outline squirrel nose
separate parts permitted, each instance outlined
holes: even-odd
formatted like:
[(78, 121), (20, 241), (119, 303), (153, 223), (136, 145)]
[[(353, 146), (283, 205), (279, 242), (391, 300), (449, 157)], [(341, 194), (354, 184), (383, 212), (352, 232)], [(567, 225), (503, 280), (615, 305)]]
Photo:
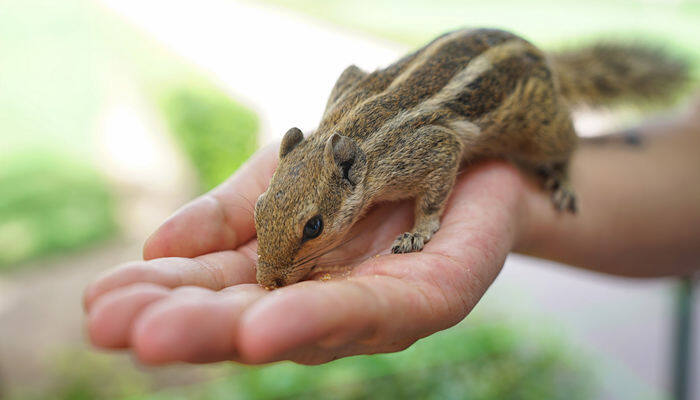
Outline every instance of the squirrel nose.
[(278, 288), (283, 286), (287, 283), (285, 277), (280, 275), (272, 266), (264, 262), (259, 261), (257, 267), (257, 280), (259, 284), (263, 287), (267, 289), (273, 289)]
[(283, 278), (274, 278), (272, 282), (276, 288), (281, 287), (285, 285), (285, 282)]
[(285, 286), (285, 280), (282, 278), (271, 278), (273, 279), (259, 280), (259, 284), (266, 289), (271, 290)]

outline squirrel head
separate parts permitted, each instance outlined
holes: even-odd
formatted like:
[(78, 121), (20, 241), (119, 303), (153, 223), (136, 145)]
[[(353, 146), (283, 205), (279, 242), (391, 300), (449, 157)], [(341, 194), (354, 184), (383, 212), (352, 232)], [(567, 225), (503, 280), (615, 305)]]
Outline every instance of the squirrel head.
[(311, 270), (319, 256), (332, 249), (340, 243), (364, 208), (364, 192), (367, 169), (366, 155), (353, 139), (336, 133), (329, 136), (316, 134), (306, 139), (298, 128), (292, 128), (284, 135), (279, 154), (280, 161), (267, 190), (258, 199), (255, 206), (255, 222), (258, 244), (257, 280), (260, 285), (270, 289), (298, 282)]

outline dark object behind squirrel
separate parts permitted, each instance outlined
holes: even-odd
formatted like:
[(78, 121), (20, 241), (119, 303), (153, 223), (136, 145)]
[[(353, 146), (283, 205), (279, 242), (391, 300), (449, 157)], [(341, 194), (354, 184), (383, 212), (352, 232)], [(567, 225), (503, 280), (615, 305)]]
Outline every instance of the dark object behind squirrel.
[(255, 207), (255, 222), (258, 240), (257, 280), (265, 288), (275, 288), (297, 282), (309, 273), (319, 255), (341, 243), (352, 226), (373, 203), (386, 200), (415, 198), (415, 221), (412, 230), (399, 236), (391, 247), (394, 253), (418, 252), (439, 228), (441, 215), (461, 164), (483, 158), (502, 158), (540, 178), (545, 189), (550, 191), (554, 207), (563, 212), (576, 213), (576, 197), (568, 176), (568, 164), (578, 140), (570, 116), (570, 108), (577, 103), (600, 105), (619, 100), (670, 95), (683, 84), (687, 75), (687, 66), (658, 51), (643, 46), (600, 44), (570, 52), (547, 55), (525, 40), (511, 33), (490, 29), (450, 31), (385, 68), (368, 73), (352, 65), (342, 73), (331, 92), (319, 128), (305, 138), (299, 129), (293, 127), (284, 135), (279, 152), (280, 162), (267, 191), (260, 196)]

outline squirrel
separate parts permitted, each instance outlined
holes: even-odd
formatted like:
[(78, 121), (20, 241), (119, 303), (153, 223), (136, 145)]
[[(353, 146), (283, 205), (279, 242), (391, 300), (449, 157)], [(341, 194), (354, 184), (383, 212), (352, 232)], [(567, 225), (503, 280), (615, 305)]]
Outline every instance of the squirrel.
[(569, 179), (568, 165), (578, 141), (569, 111), (577, 104), (606, 105), (621, 99), (650, 98), (669, 95), (684, 82), (688, 66), (658, 50), (638, 45), (596, 44), (586, 48), (548, 55), (517, 35), (497, 29), (466, 29), (446, 33), (387, 67), (368, 73), (353, 65), (344, 70), (331, 91), (319, 127), (306, 138), (298, 128), (290, 128), (281, 141), (278, 166), (267, 189), (256, 201), (254, 213), (258, 244), (257, 280), (262, 287), (272, 289), (298, 282), (309, 273), (319, 255), (340, 243), (356, 221), (376, 202), (415, 198), (414, 223), (412, 230), (398, 236), (391, 248), (393, 253), (419, 252), (440, 227), (440, 218), (461, 166), (485, 158), (503, 158), (540, 179), (557, 211), (575, 213), (577, 208), (576, 196)]

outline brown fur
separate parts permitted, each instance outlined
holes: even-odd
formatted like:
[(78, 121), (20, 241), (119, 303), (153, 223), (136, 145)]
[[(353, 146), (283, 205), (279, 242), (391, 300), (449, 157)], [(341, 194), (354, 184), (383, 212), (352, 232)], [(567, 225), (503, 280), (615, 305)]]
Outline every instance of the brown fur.
[(663, 101), (673, 96), (689, 80), (689, 71), (688, 64), (679, 58), (675, 58), (662, 48), (633, 44), (599, 43), (591, 46), (553, 54), (552, 63), (558, 72), (562, 95), (573, 104), (606, 105), (619, 101)]
[[(395, 253), (419, 251), (439, 227), (442, 212), (461, 163), (486, 157), (504, 158), (541, 177), (557, 209), (576, 212), (575, 196), (568, 179), (567, 166), (577, 140), (570, 117), (569, 106), (572, 102), (602, 100), (627, 94), (633, 89), (620, 83), (613, 92), (596, 83), (600, 76), (610, 77), (620, 66), (609, 62), (615, 51), (589, 51), (555, 56), (553, 61), (530, 43), (508, 32), (487, 29), (455, 31), (445, 34), (386, 68), (367, 73), (352, 65), (342, 73), (331, 93), (319, 128), (305, 139), (295, 127), (286, 133), (280, 149), (280, 162), (268, 189), (258, 200), (255, 211), (259, 259), (256, 276), (261, 285), (272, 288), (297, 282), (308, 273), (318, 255), (340, 243), (352, 226), (376, 201), (416, 198), (414, 229), (397, 238), (392, 248)], [(322, 216), (324, 227), (319, 237), (308, 239), (303, 226), (314, 216)], [(645, 63), (647, 71), (655, 71), (652, 59)], [(590, 72), (584, 66), (587, 57), (595, 69)], [(650, 85), (668, 85), (663, 79)], [(644, 57), (632, 58), (642, 64)]]

